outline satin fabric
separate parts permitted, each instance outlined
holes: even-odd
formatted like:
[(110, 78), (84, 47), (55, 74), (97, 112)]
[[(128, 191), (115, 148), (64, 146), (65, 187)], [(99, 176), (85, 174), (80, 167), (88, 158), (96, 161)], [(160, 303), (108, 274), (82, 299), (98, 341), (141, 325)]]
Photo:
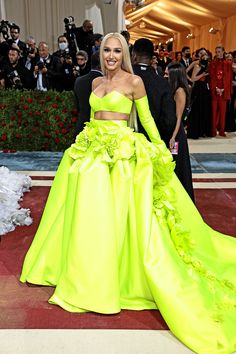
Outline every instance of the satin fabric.
[(77, 137), (76, 141), (65, 153), (55, 177), (37, 233), (26, 256), (20, 281), (44, 285), (55, 286), (55, 291), (49, 302), (72, 312), (93, 311), (106, 314), (118, 313), (122, 309), (136, 310), (149, 309), (159, 309), (173, 334), (196, 353), (205, 354), (228, 354), (236, 350), (236, 263), (235, 259), (236, 247), (236, 240), (232, 237), (220, 234), (206, 225), (186, 192), (173, 172), (174, 166), (171, 155), (161, 140), (153, 145), (141, 134), (135, 133), (128, 127), (126, 121), (101, 121), (92, 119)]

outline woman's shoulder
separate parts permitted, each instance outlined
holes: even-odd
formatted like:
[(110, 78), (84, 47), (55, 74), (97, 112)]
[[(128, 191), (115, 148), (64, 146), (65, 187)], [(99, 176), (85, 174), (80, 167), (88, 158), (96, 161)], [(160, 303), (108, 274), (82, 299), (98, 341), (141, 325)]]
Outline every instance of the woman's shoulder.
[(141, 77), (137, 75), (131, 73), (130, 82), (132, 86), (133, 98), (136, 99), (137, 99), (146, 95), (146, 93), (143, 81)]
[(178, 87), (175, 92), (175, 96), (181, 97), (185, 97), (186, 95), (185, 89), (182, 87)]
[(140, 76), (134, 74), (130, 74), (130, 78), (131, 82), (134, 87), (137, 86), (139, 86), (142, 82), (143, 84), (143, 82)]

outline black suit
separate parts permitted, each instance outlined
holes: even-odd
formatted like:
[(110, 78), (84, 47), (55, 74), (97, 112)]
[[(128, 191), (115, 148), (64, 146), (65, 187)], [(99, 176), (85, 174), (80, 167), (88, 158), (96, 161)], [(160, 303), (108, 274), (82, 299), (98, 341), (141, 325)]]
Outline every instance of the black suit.
[[(155, 73), (152, 67), (137, 64), (133, 66), (135, 74), (141, 77), (144, 83), (149, 103), (150, 110), (160, 134), (161, 138), (165, 143), (169, 149), (169, 141), (172, 135), (176, 125), (176, 117), (175, 102), (168, 83), (167, 80)], [(192, 183), (191, 170), (187, 140), (183, 125), (182, 123), (175, 140), (179, 142), (179, 152), (174, 159), (176, 163), (175, 173), (193, 201), (194, 199)], [(139, 132), (144, 133), (147, 137), (147, 135), (138, 119)]]
[(97, 70), (91, 69), (91, 71), (87, 74), (83, 76), (78, 77), (75, 82), (74, 89), (77, 104), (77, 108), (79, 115), (79, 117), (76, 124), (76, 128), (75, 135), (76, 135), (83, 130), (85, 122), (86, 122), (90, 120), (90, 112), (91, 108), (89, 103), (89, 99), (92, 89), (92, 81), (97, 77), (102, 76), (101, 72)]
[[(176, 122), (175, 103), (172, 95), (170, 89), (170, 87), (166, 79), (161, 76), (157, 75), (151, 66), (147, 66), (140, 64), (135, 64), (133, 67), (134, 73), (142, 78), (146, 90), (149, 103), (150, 110), (155, 122), (161, 137), (165, 142), (168, 147), (169, 141), (175, 128)], [(148, 138), (146, 132), (140, 123), (138, 118), (138, 130), (142, 133)]]
[[(21, 52), (21, 55), (24, 61), (26, 60), (27, 52), (26, 54), (27, 50), (26, 43), (20, 40), (17, 41), (19, 42), (15, 44), (19, 47), (19, 48)], [(10, 50), (10, 47), (11, 49), (13, 43), (15, 43), (13, 39), (8, 39), (7, 42)]]
[(184, 59), (182, 58), (181, 57), (180, 62), (186, 69), (190, 64), (191, 64), (192, 60), (190, 57), (188, 60), (188, 66), (186, 63)]

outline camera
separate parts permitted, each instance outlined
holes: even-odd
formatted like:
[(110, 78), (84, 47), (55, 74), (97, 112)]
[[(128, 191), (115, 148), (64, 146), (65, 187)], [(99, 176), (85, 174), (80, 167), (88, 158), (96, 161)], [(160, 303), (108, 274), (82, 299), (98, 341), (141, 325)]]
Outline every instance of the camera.
[(30, 54), (35, 54), (35, 49), (31, 47), (28, 45), (26, 47), (26, 52), (27, 56)]
[(44, 62), (40, 61), (39, 61), (35, 64), (38, 66), (38, 70), (43, 70), (41, 69), (45, 68), (45, 66)]
[(6, 41), (9, 37), (9, 35), (8, 31), (11, 26), (16, 25), (13, 23), (8, 22), (10, 21), (1, 20), (0, 23), (0, 34), (1, 32), (3, 37)]
[(13, 71), (11, 71), (7, 76), (11, 83), (12, 87), (18, 89), (22, 89), (23, 87), (23, 85), (21, 81), (20, 77), (17, 71), (15, 70)]
[(81, 76), (80, 75), (80, 67), (78, 66), (74, 66), (73, 69), (73, 73), (75, 77)]
[(74, 17), (73, 16), (69, 16), (65, 18), (64, 17), (64, 21), (65, 25), (69, 25), (69, 24), (73, 25), (74, 23)]
[(79, 49), (77, 42), (75, 33), (76, 31), (76, 26), (74, 22), (74, 18), (73, 16), (69, 16), (65, 18), (64, 17), (65, 29), (65, 35), (68, 41), (71, 52), (76, 53)]

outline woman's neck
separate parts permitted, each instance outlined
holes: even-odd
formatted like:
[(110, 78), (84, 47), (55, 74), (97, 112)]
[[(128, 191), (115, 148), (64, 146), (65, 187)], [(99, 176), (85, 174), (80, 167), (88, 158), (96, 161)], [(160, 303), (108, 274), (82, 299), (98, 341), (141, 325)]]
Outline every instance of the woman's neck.
[(122, 74), (126, 73), (120, 68), (119, 69), (112, 71), (107, 71), (106, 76), (107, 80), (110, 81), (117, 81), (122, 79), (124, 75)]

